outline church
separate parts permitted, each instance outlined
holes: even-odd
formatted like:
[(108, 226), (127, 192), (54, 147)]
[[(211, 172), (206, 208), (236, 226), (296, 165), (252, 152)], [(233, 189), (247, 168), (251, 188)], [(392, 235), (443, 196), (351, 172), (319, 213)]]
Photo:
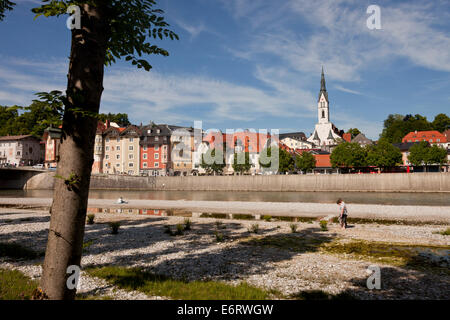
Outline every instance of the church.
[(339, 130), (330, 120), (330, 115), (328, 94), (326, 88), (325, 77), (324, 72), (322, 66), (321, 82), (321, 86), (320, 91), (318, 97), (318, 122), (315, 126), (314, 133), (306, 140), (312, 143), (318, 148), (323, 149), (321, 150), (331, 151), (332, 148), (338, 144), (338, 141), (342, 139), (343, 131), (339, 131)]

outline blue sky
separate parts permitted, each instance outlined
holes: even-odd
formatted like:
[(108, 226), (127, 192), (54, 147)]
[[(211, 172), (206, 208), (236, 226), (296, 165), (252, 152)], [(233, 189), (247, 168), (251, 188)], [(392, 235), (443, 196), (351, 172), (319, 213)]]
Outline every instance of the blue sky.
[[(149, 56), (153, 69), (149, 73), (133, 67), (124, 61), (106, 69), (101, 112), (127, 112), (134, 123), (156, 122), (192, 126), (194, 120), (203, 120), (203, 129), (250, 128), (276, 128), (282, 132), (295, 131), (313, 132), (316, 121), (317, 96), (320, 86), (320, 71), (324, 65), (330, 102), (330, 119), (341, 130), (356, 126), (371, 138), (377, 138), (382, 129), (383, 121), (390, 113), (426, 115), (431, 121), (437, 113), (450, 113), (450, 0), (419, 1), (311, 0), (287, 0), (281, 1), (259, 0), (159, 0), (159, 6), (166, 11), (166, 19), (180, 36), (180, 41), (160, 41), (156, 43), (169, 51), (170, 57)], [(30, 9), (40, 2), (36, 0), (17, 0), (18, 4), (0, 25), (0, 105), (29, 105), (35, 92), (65, 89), (70, 45), (70, 32), (65, 26), (66, 17), (34, 19)], [(373, 3), (381, 7), (381, 30), (368, 30), (366, 8)]]

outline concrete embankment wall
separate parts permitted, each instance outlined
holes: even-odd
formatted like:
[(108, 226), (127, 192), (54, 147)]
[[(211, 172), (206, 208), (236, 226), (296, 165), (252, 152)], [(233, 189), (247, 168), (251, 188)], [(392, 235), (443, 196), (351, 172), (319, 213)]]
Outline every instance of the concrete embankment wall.
[[(93, 175), (91, 179), (91, 189), (143, 190), (178, 190), (201, 191), (321, 191), (405, 192), (450, 192), (450, 173), (421, 173), (407, 174), (400, 173), (396, 174), (343, 174), (321, 175), (283, 175), (261, 176), (199, 176), (177, 177), (146, 177)], [(29, 178), (23, 186), (26, 189), (52, 189), (54, 182), (53, 173), (42, 173)]]

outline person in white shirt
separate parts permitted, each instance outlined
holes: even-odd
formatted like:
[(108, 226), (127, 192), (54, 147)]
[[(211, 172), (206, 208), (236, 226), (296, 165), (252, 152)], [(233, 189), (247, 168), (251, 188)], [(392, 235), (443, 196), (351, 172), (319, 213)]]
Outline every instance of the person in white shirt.
[(340, 224), (342, 229), (346, 229), (347, 225), (347, 208), (345, 202), (341, 199), (340, 198), (337, 201), (338, 206), (339, 204), (340, 215), (339, 213), (339, 218)]

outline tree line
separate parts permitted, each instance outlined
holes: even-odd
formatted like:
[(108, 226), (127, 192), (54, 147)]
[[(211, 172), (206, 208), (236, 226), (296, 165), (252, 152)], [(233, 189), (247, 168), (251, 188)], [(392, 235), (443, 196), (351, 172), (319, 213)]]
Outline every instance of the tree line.
[(379, 139), (384, 139), (391, 143), (398, 143), (402, 142), (403, 137), (410, 132), (436, 130), (442, 133), (446, 130), (450, 128), (450, 119), (445, 113), (441, 113), (436, 115), (433, 121), (429, 122), (426, 117), (419, 114), (413, 115), (390, 114), (384, 122), (384, 127)]
[[(54, 110), (48, 101), (34, 100), (28, 107), (14, 106), (0, 106), (0, 136), (25, 135), (33, 135), (40, 138), (42, 137), (45, 129), (51, 125), (57, 127), (62, 124), (62, 115)], [(103, 113), (98, 115), (98, 119), (105, 123), (107, 119), (123, 127), (131, 124), (126, 113), (111, 113), (105, 114)]]

